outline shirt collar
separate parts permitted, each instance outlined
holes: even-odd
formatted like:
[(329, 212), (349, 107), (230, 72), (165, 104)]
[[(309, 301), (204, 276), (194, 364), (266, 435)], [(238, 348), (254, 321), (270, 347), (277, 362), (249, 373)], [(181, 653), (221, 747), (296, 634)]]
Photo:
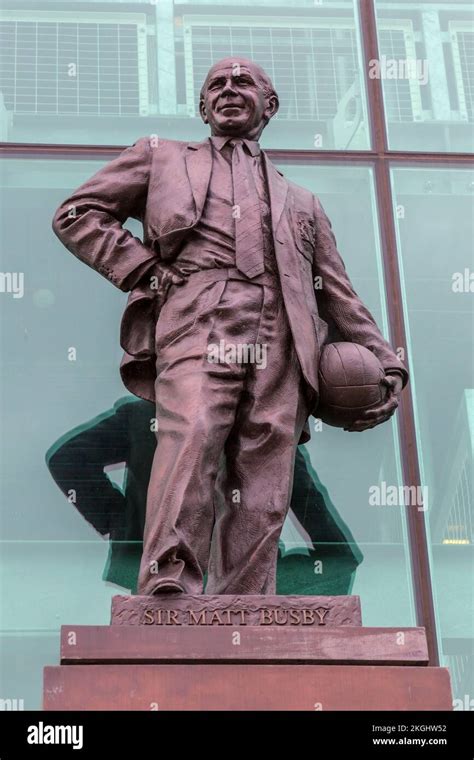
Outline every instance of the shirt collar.
[[(216, 148), (217, 150), (221, 151), (225, 144), (227, 144), (230, 140), (235, 138), (232, 136), (212, 136), (208, 139), (210, 139), (212, 143)], [(253, 157), (259, 155), (261, 150), (258, 142), (245, 139), (243, 141), (247, 147), (248, 150)]]

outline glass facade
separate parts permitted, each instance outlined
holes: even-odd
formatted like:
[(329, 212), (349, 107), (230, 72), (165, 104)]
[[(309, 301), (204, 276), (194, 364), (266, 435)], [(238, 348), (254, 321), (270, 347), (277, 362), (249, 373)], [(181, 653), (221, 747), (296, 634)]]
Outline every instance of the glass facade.
[(198, 112), (199, 90), (212, 62), (229, 55), (244, 55), (261, 64), (270, 75), (281, 99), (281, 108), (262, 146), (313, 149), (364, 149), (370, 147), (357, 8), (353, 1), (316, 3), (298, 0), (289, 7), (282, 2), (237, 3), (233, 2), (185, 3), (162, 0), (151, 2), (103, 3), (37, 2), (28, 10), (7, 1), (0, 26), (3, 67), (0, 82), (3, 98), (3, 139), (13, 142), (104, 144), (131, 144), (141, 135), (153, 133), (175, 139), (202, 139), (208, 134)]
[(426, 0), (419, 2), (391, 2), (384, 0), (376, 0), (377, 25), (380, 60), (373, 63), (370, 76), (379, 76), (383, 85), (384, 101), (390, 149), (406, 151), (468, 152), (472, 150), (474, 112), (473, 73), (472, 63), (474, 46), (473, 13), (472, 3), (468, 0), (441, 2)]
[(426, 515), (429, 527), (435, 597), (442, 651), (451, 670), (456, 697), (460, 699), (473, 691), (472, 669), (474, 613), (472, 548), (473, 526), (474, 357), (474, 316), (472, 308), (473, 279), (472, 268), (474, 225), (473, 203), (474, 173), (467, 169), (405, 166), (393, 168), (392, 179), (397, 211), (397, 228), (408, 339), (408, 348), (422, 478), (427, 504)]
[[(398, 419), (358, 436), (310, 420), (312, 440), (299, 450), (291, 509), (280, 540), (276, 591), (281, 594), (360, 594), (365, 626), (427, 626), (438, 639), (441, 663), (450, 666), (456, 699), (473, 694), (472, 487), (473, 423), (472, 204), (474, 176), (450, 154), (472, 150), (469, 7), (467, 3), (294, 1), (289, 5), (278, 0), (119, 2), (5, 2), (1, 17), (0, 132), (4, 144), (1, 166), (0, 400), (2, 424), (0, 436), (1, 513), (0, 698), (23, 699), (26, 710), (40, 707), (43, 665), (57, 663), (61, 624), (107, 624), (113, 594), (135, 591), (145, 501), (131, 533), (123, 515), (130, 478), (131, 445), (141, 450), (142, 468), (133, 473), (144, 494), (155, 442), (148, 423), (154, 408), (127, 393), (119, 378), (119, 325), (127, 296), (67, 253), (50, 228), (57, 205), (105, 163), (97, 146), (122, 147), (149, 133), (182, 140), (202, 140), (208, 133), (197, 112), (199, 90), (208, 67), (222, 56), (251, 56), (272, 75), (281, 109), (260, 140), (286, 178), (316, 193), (328, 214), (354, 287), (412, 373), (407, 392), (416, 433), (414, 442)], [(417, 551), (406, 515), (416, 509), (428, 528), (430, 562), (421, 570), (421, 582), (433, 585), (436, 621), (424, 620), (417, 598), (412, 558)], [(384, 489), (411, 487), (405, 464), (416, 448), (423, 502), (389, 504), (383, 498)], [(374, 87), (380, 81), (388, 145), (374, 127)], [(369, 10), (376, 21), (378, 56), (370, 56)], [(74, 505), (74, 490), (87, 488), (87, 507)], [(112, 531), (100, 522), (106, 510), (118, 515)], [(416, 151), (432, 151), (431, 163), (417, 158)], [(140, 237), (140, 225), (130, 219), (125, 225)]]

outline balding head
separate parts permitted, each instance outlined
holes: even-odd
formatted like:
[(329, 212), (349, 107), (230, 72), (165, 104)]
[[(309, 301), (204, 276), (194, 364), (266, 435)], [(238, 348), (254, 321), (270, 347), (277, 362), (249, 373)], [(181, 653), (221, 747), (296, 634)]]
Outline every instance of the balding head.
[(220, 60), (211, 66), (200, 91), (200, 99), (204, 97), (208, 81), (214, 72), (224, 67), (229, 67), (237, 72), (241, 66), (246, 68), (252, 72), (262, 88), (266, 96), (273, 95), (278, 99), (278, 97), (270, 78), (263, 68), (258, 64), (250, 59), (236, 56), (237, 57), (228, 57)]
[(261, 66), (247, 58), (235, 56), (222, 59), (214, 64), (209, 70), (200, 92), (200, 113), (205, 123), (210, 123), (212, 135), (233, 135), (257, 140), (267, 123), (277, 111), (279, 105), (278, 98), (270, 78)]

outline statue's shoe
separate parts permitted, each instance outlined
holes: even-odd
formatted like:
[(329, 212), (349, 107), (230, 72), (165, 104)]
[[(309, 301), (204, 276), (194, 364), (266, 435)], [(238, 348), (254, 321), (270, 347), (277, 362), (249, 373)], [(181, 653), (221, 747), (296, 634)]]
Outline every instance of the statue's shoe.
[(176, 582), (171, 580), (167, 580), (160, 583), (153, 589), (152, 595), (164, 594), (173, 593), (184, 593), (184, 588), (180, 584)]

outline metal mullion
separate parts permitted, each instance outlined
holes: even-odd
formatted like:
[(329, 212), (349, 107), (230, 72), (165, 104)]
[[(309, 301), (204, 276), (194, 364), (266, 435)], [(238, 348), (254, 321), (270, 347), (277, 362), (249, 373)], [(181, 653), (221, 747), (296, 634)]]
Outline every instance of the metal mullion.
[(17, 104), (17, 71), (18, 63), (17, 59), (18, 57), (18, 21), (15, 21), (15, 32), (14, 55), (14, 81), (13, 104), (13, 111), (16, 112)]
[(38, 114), (38, 43), (38, 21), (35, 24), (35, 113)]
[[(310, 150), (302, 150), (276, 149), (272, 148), (264, 150), (274, 162), (315, 164), (334, 163), (339, 164), (362, 163), (387, 162), (392, 166), (415, 165), (472, 166), (474, 162), (474, 155), (466, 153), (436, 153), (389, 151), (383, 154), (372, 151)], [(35, 158), (54, 158), (59, 155), (62, 157), (92, 159), (99, 156), (118, 156), (128, 145), (113, 145), (49, 143), (25, 143), (5, 142), (0, 144), (0, 153), (7, 157), (16, 157), (21, 156)]]
[[(407, 347), (407, 337), (404, 322), (402, 292), (398, 259), (396, 233), (390, 173), (391, 166), (388, 155), (387, 134), (382, 88), (380, 79), (368, 77), (369, 61), (379, 59), (375, 9), (373, 0), (359, 4), (360, 10), (369, 116), (373, 145), (377, 155), (375, 159), (375, 185), (381, 235), (387, 310), (392, 341), (395, 346)], [(439, 657), (428, 545), (423, 511), (407, 507), (406, 514), (410, 551), (410, 557), (417, 624), (426, 629), (430, 666), (439, 665)], [(405, 485), (419, 487), (421, 483), (413, 402), (410, 385), (401, 396), (398, 414), (402, 468)]]

